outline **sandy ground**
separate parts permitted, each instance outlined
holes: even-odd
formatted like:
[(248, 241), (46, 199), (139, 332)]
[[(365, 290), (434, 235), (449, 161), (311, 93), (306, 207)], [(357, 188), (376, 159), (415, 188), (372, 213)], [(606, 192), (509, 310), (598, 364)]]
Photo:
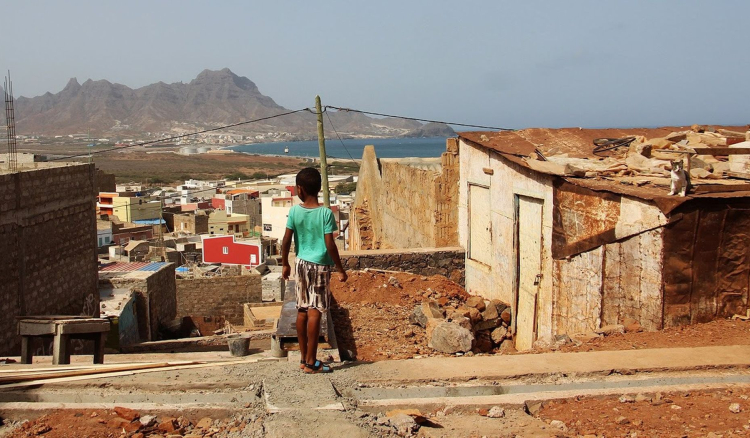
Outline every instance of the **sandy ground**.
[[(737, 388), (694, 392), (676, 392), (639, 395), (636, 402), (633, 397), (622, 399), (618, 397), (588, 397), (546, 402), (538, 417), (548, 422), (555, 420), (562, 421), (568, 436), (587, 435), (625, 437), (663, 437), (750, 436), (750, 388)], [(736, 403), (736, 412), (729, 410)]]
[[(441, 301), (447, 306), (457, 306), (469, 296), (459, 285), (442, 276), (425, 277), (408, 274), (393, 274), (370, 271), (352, 271), (346, 284), (334, 281), (331, 288), (336, 305), (332, 310), (337, 339), (341, 349), (352, 351), (358, 360), (369, 361), (410, 358), (421, 355), (437, 354), (428, 348), (424, 328), (409, 323), (409, 317), (415, 306), (429, 297)], [(398, 283), (392, 283), (390, 278), (395, 278)]]
[[(427, 298), (442, 299), (446, 306), (456, 307), (468, 297), (464, 289), (457, 284), (442, 276), (424, 277), (405, 273), (394, 274), (371, 271), (352, 271), (346, 283), (332, 282), (332, 290), (336, 305), (332, 310), (337, 339), (341, 348), (351, 350), (359, 360), (373, 361), (444, 355), (428, 348), (424, 329), (409, 323), (408, 319), (415, 306)], [(750, 322), (725, 319), (702, 324), (669, 328), (659, 332), (644, 332), (620, 334), (594, 339), (580, 345), (570, 343), (558, 348), (563, 352), (604, 351), (640, 349), (732, 345), (750, 345)], [(506, 351), (502, 354), (531, 354), (549, 352), (551, 349), (540, 349), (519, 353)], [(400, 287), (394, 287), (389, 281), (391, 277), (396, 278)], [(490, 354), (500, 354), (497, 349)]]
[[(352, 394), (365, 383), (388, 378), (381, 366), (399, 364), (391, 359), (433, 356), (438, 357), (404, 361), (415, 373), (430, 374), (426, 361), (451, 361), (446, 366), (469, 372), (461, 364), (494, 360), (493, 354), (468, 360), (429, 352), (422, 329), (407, 322), (413, 307), (427, 297), (442, 301), (445, 306), (458, 306), (467, 296), (461, 287), (444, 278), (370, 272), (352, 272), (348, 283), (332, 282), (337, 307), (333, 313), (340, 345), (355, 352), (360, 361), (336, 364), (333, 375), (304, 375), (293, 361), (245, 363), (228, 366), (165, 371), (81, 381), (0, 392), (0, 410), (8, 399), (47, 403), (108, 403), (109, 408), (73, 408), (65, 411), (43, 410), (28, 413), (29, 423), (11, 423), (0, 428), (0, 436), (25, 437), (104, 437), (177, 436), (171, 427), (183, 436), (220, 437), (396, 436), (396, 429), (389, 424), (388, 409), (365, 409)], [(620, 395), (575, 397), (545, 402), (533, 417), (518, 407), (506, 406), (503, 418), (489, 418), (486, 411), (422, 407), (420, 414), (426, 419), (414, 436), (434, 437), (473, 436), (501, 437), (610, 436), (634, 437), (659, 436), (749, 436), (750, 389), (744, 385), (735, 387), (644, 394), (636, 400), (619, 401)], [(625, 350), (645, 357), (652, 353), (632, 351), (647, 348), (750, 345), (750, 322), (725, 320), (681, 328), (675, 328), (656, 333), (631, 333), (600, 338), (578, 346), (566, 345), (561, 350), (572, 352)], [(156, 423), (143, 427), (138, 420), (126, 421), (112, 407), (120, 405), (137, 409), (140, 416), (156, 414)], [(227, 360), (228, 352), (205, 352), (168, 356), (178, 360)], [(164, 360), (164, 355), (108, 356), (108, 363)], [(572, 378), (561, 372), (536, 383), (567, 383)], [(458, 380), (430, 381), (433, 386), (457, 384)], [(544, 357), (553, 361), (561, 352), (546, 352)], [(612, 379), (606, 372), (587, 379)], [(732, 403), (739, 403), (739, 414), (729, 411)], [(74, 357), (76, 363), (89, 362), (89, 357)], [(485, 381), (482, 385), (493, 385), (499, 382)], [(527, 355), (510, 357), (527, 360)], [(474, 379), (462, 384), (477, 384)], [(719, 371), (705, 371), (708, 376)]]

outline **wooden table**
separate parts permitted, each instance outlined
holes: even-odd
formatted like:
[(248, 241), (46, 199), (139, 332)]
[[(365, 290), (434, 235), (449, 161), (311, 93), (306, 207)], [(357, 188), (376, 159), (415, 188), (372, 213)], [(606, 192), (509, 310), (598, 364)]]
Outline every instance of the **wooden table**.
[(53, 337), (53, 364), (70, 364), (70, 339), (77, 339), (94, 340), (94, 352), (93, 363), (98, 364), (104, 363), (104, 345), (111, 325), (107, 319), (72, 316), (27, 316), (19, 318), (18, 334), (22, 336), (21, 353), (21, 364), (31, 364), (33, 355), (32, 346), (33, 337)]

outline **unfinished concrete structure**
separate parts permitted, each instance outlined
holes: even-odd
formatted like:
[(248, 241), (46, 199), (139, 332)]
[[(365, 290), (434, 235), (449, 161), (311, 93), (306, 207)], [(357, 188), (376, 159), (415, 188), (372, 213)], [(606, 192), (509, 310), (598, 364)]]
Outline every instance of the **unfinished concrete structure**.
[(243, 304), (248, 303), (260, 303), (262, 299), (261, 275), (257, 273), (249, 273), (245, 275), (219, 276), (200, 278), (180, 279), (176, 280), (177, 300), (177, 317), (190, 317), (194, 319), (202, 317), (221, 317), (233, 324), (242, 325), (244, 321), (244, 315)]
[(439, 158), (377, 159), (374, 146), (365, 146), (357, 184), (356, 198), (350, 212), (349, 231), (349, 250), (358, 250), (401, 248), (419, 248), (456, 246), (458, 242), (457, 224), (458, 174), (458, 148), (457, 139), (448, 139), (445, 153)]
[(0, 355), (13, 354), (19, 351), (20, 340), (17, 334), (16, 317), (26, 315), (98, 315), (96, 226), (94, 181), (95, 171), (93, 164), (41, 163), (18, 163), (18, 172), (10, 173), (3, 167), (0, 174), (0, 287)]
[(192, 213), (174, 214), (173, 217), (173, 231), (177, 233), (196, 234), (204, 234), (208, 233), (209, 227), (209, 216), (203, 211), (190, 212)]
[(531, 129), (515, 132), (469, 132), (460, 134), (459, 232), (461, 244), (466, 247), (466, 287), (471, 293), (512, 303), (516, 324), (516, 344), (519, 349), (529, 349), (536, 340), (549, 341), (553, 335), (583, 333), (632, 318), (649, 330), (725, 317), (747, 310), (750, 286), (750, 238), (746, 232), (750, 223), (750, 185), (746, 181), (721, 179), (721, 171), (706, 179), (693, 178), (694, 192), (686, 197), (669, 196), (669, 174), (644, 176), (628, 165), (619, 165), (616, 161), (593, 155), (593, 138), (641, 135), (650, 138), (667, 136), (678, 128), (615, 130), (581, 130), (576, 128), (559, 130)]
[(98, 272), (99, 288), (104, 289), (126, 289), (135, 293), (135, 311), (138, 321), (137, 331), (141, 341), (152, 341), (160, 339), (160, 329), (175, 319), (177, 306), (176, 291), (175, 265), (171, 263), (151, 262), (124, 263), (118, 262), (104, 266)]

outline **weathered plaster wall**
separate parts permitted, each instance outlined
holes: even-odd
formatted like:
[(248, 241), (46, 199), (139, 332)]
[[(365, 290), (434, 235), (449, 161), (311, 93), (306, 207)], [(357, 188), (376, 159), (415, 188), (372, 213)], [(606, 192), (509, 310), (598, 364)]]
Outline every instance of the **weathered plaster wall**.
[(625, 318), (631, 318), (639, 322), (644, 329), (650, 331), (662, 329), (663, 297), (662, 257), (663, 253), (663, 227), (633, 236), (625, 240), (605, 246), (604, 259), (605, 271), (602, 296), (602, 325), (618, 324), (623, 322)]
[(208, 317), (222, 316), (232, 324), (242, 325), (244, 322), (243, 303), (260, 303), (262, 299), (262, 291), (261, 276), (257, 274), (246, 275), (191, 279), (183, 279), (177, 280), (177, 316)]
[(427, 248), (400, 250), (341, 251), (342, 262), (347, 269), (360, 270), (367, 268), (410, 272), (415, 274), (428, 276), (435, 275), (443, 275), (464, 287), (465, 281), (465, 251), (459, 247), (446, 247), (442, 248)]
[(558, 179), (555, 183), (552, 252), (555, 266), (554, 279), (555, 302), (554, 325), (557, 333), (582, 333), (591, 332), (605, 325), (622, 323), (626, 317), (635, 319), (648, 331), (662, 328), (662, 282), (663, 226), (669, 221), (656, 206), (646, 201), (614, 194), (589, 190)]
[(29, 164), (33, 169), (23, 169), (15, 174), (0, 173), (0, 315), (0, 355), (14, 354), (19, 352), (20, 339), (17, 335), (16, 316), (61, 314), (76, 315), (98, 315), (99, 301), (97, 286), (97, 264), (94, 165), (85, 164), (56, 166), (44, 163)]
[[(469, 293), (510, 303), (515, 311), (517, 302), (516, 295), (517, 260), (515, 246), (516, 195), (539, 199), (543, 202), (542, 213), (542, 231), (541, 278), (537, 301), (537, 334), (539, 338), (549, 339), (553, 333), (552, 321), (553, 273), (551, 252), (552, 224), (552, 178), (529, 170), (502, 158), (496, 153), (460, 140), (460, 178), (458, 208), (458, 228), (460, 245), (469, 248), (469, 184), (489, 187), (491, 203), (490, 214), (492, 261), (490, 265), (473, 260), (467, 256), (466, 265), (466, 288)], [(484, 170), (491, 169), (491, 175)]]
[(446, 151), (440, 159), (405, 158), (401, 159), (377, 159), (374, 148), (370, 146), (365, 148), (357, 186), (357, 194), (350, 216), (350, 249), (361, 250), (396, 248), (419, 248), (453, 246), (457, 244), (457, 223), (458, 149), (456, 139), (448, 139)]

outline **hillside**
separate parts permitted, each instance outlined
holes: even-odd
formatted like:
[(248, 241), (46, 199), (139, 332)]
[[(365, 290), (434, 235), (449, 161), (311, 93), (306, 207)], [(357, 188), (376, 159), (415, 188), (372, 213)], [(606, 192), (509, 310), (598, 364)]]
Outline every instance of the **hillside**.
[[(19, 97), (15, 100), (17, 133), (31, 135), (62, 135), (91, 132), (92, 136), (120, 137), (150, 132), (186, 132), (275, 115), (287, 111), (270, 97), (263, 95), (251, 80), (237, 75), (227, 68), (217, 71), (205, 70), (189, 83), (157, 83), (135, 89), (104, 80), (87, 80), (81, 84), (73, 77), (58, 94), (47, 93), (33, 98)], [(424, 136), (431, 133), (452, 135), (452, 130), (443, 124), (439, 130), (417, 122), (391, 118), (375, 119), (358, 113), (330, 112), (330, 116), (337, 131), (343, 137), (379, 137)], [(262, 122), (234, 128), (230, 132), (247, 135), (273, 133), (284, 133), (297, 139), (313, 139), (316, 135), (315, 115), (308, 113), (299, 113)], [(326, 116), (324, 123), (330, 124)]]

